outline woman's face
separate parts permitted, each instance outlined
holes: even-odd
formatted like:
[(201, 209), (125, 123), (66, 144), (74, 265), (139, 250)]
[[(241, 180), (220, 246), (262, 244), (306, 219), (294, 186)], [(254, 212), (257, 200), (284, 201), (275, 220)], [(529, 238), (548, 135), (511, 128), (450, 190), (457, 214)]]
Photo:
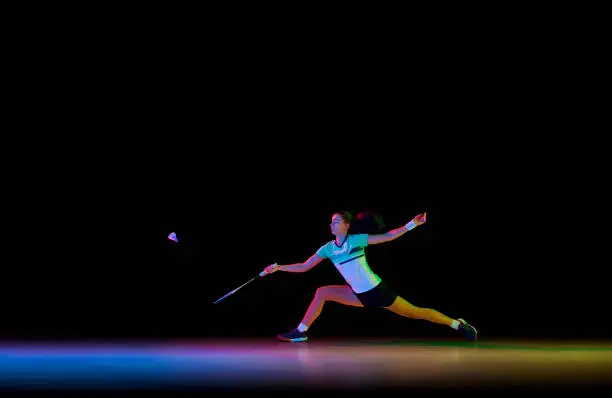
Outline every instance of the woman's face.
[(332, 217), (331, 223), (330, 225), (332, 234), (338, 236), (338, 235), (342, 235), (346, 233), (348, 229), (350, 224), (347, 224), (344, 220), (340, 214), (334, 214)]

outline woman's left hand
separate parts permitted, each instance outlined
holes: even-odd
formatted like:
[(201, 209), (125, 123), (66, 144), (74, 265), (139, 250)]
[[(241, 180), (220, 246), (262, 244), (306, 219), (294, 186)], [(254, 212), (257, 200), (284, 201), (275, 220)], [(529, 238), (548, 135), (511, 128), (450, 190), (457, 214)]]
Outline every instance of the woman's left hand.
[(413, 218), (414, 223), (417, 225), (417, 226), (425, 223), (426, 221), (426, 212), (418, 215)]

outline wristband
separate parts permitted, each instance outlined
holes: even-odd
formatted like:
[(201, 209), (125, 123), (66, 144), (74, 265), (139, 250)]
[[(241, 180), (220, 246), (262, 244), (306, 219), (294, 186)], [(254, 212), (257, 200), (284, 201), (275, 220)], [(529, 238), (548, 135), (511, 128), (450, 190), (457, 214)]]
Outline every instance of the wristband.
[(417, 226), (412, 219), (410, 222), (405, 225), (408, 231), (412, 230), (413, 229)]

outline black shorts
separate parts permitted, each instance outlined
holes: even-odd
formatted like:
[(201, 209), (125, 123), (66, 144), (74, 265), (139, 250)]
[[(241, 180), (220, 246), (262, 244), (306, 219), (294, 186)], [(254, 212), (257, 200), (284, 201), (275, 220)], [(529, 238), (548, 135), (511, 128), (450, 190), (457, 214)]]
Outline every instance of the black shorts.
[(387, 287), (385, 283), (382, 280), (377, 286), (367, 291), (360, 293), (355, 293), (357, 297), (364, 307), (387, 307), (394, 303), (394, 302), (398, 296), (394, 291)]

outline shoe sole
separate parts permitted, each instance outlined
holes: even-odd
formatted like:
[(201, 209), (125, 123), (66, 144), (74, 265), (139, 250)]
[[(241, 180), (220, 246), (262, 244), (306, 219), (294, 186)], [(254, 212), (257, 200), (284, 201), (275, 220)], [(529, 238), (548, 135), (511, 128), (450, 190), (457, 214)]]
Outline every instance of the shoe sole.
[(303, 342), (308, 340), (308, 337), (297, 338), (295, 339), (285, 338), (277, 336), (278, 339), (282, 341), (289, 342)]

